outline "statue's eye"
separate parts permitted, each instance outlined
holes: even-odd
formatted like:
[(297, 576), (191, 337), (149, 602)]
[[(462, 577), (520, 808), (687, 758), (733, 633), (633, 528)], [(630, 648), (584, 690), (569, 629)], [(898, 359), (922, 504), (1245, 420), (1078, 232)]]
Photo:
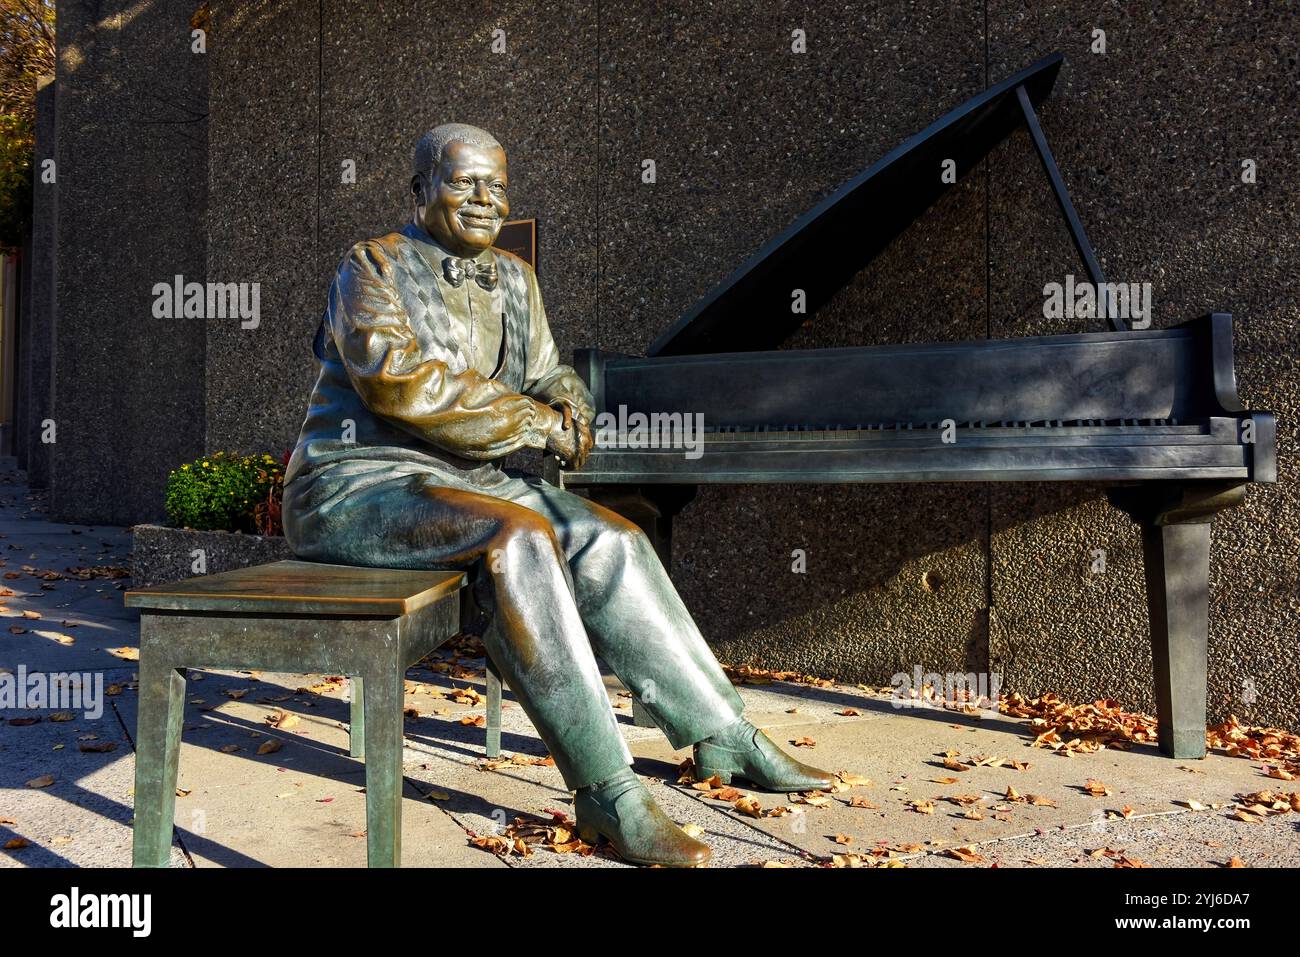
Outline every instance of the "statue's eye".
[(461, 188), (466, 188), (472, 186), (472, 181), (465, 177), (454, 179), (453, 184), (454, 185)]
[(505, 184), (498, 182), (492, 184), (490, 188), (493, 192), (498, 193), (505, 193)]

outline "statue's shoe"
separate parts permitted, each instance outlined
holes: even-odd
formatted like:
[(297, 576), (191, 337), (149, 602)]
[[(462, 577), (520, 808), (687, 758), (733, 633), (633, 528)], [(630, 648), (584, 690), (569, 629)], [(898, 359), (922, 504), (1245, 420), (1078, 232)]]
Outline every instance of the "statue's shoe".
[(786, 754), (765, 734), (743, 718), (739, 718), (733, 725), (721, 732), (699, 742), (693, 747), (696, 780), (707, 780), (716, 776), (725, 784), (731, 783), (733, 777), (740, 777), (763, 789), (778, 792), (794, 792), (828, 788), (834, 781), (834, 775), (798, 761)]
[(632, 863), (673, 867), (697, 866), (706, 863), (711, 853), (709, 846), (687, 835), (662, 811), (640, 779), (628, 768), (625, 775), (576, 792), (574, 804), (578, 836), (589, 844), (598, 844), (606, 838), (623, 859)]

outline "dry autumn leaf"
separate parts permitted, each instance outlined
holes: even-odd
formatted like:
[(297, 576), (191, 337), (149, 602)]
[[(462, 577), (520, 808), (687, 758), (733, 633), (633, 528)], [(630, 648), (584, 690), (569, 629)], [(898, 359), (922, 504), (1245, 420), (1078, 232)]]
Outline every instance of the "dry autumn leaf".
[(283, 742), (279, 739), (275, 738), (268, 738), (257, 748), (257, 755), (265, 755), (275, 753), (281, 750), (283, 746)]
[(301, 720), (298, 715), (281, 710), (274, 714), (266, 717), (266, 723), (278, 730), (287, 730), (292, 728), (299, 724)]
[(45, 774), (27, 781), (26, 786), (30, 788), (42, 788), (47, 787), (53, 784), (55, 779), (51, 774)]

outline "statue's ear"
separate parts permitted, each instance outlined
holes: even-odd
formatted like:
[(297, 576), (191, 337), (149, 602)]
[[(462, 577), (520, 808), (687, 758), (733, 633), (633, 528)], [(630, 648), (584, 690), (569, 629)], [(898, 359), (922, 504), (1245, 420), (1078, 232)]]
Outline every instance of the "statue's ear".
[(413, 177), (411, 183), (411, 191), (415, 198), (417, 205), (426, 205), (428, 200), (425, 175), (417, 173)]

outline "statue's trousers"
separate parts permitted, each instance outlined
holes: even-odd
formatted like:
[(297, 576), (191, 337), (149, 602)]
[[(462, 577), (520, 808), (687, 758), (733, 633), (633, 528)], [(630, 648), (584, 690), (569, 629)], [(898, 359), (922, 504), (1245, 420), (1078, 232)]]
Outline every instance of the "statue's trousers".
[(631, 762), (599, 673), (596, 657), (601, 658), (642, 703), (675, 748), (683, 748), (727, 726), (741, 713), (742, 703), (689, 614), (643, 531), (611, 510), (536, 479), (507, 479), (484, 493), (439, 484), (436, 475), (405, 474), (349, 490), (323, 477), (291, 483), (285, 492), (285, 533), (300, 559), (381, 567), (473, 570), (490, 589), (493, 612), (483, 643), (537, 730), (571, 790), (604, 780)]

